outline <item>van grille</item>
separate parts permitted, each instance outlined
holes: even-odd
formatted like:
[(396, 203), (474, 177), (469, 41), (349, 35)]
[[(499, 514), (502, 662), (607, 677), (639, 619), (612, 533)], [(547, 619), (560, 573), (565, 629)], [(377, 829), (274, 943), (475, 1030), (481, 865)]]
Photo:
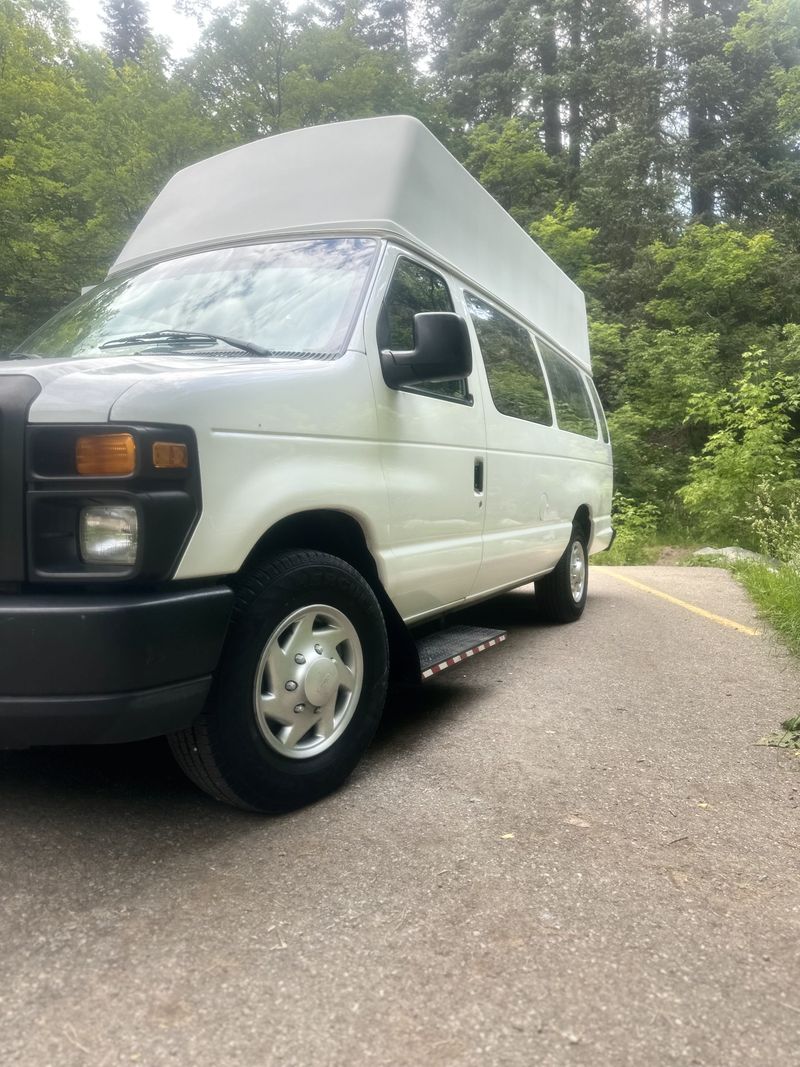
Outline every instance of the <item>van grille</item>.
[(31, 404), (40, 391), (40, 384), (28, 375), (0, 375), (0, 583), (21, 582), (25, 577), (25, 531), (24, 508), (25, 471), (24, 467), (25, 431), (28, 411)]

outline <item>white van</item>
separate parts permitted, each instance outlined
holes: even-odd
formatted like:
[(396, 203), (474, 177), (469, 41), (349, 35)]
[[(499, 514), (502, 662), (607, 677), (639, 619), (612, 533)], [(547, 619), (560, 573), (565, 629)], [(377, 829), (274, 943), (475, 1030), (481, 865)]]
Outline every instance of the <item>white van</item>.
[(587, 557), (611, 544), (612, 456), (606, 424), (592, 380), (583, 294), (419, 122), (404, 116), (341, 123), (279, 135), (222, 154), (179, 172), (158, 196), (102, 284), (42, 326), (0, 368), (0, 747), (121, 741), (165, 734), (189, 777), (213, 796), (250, 810), (281, 812), (320, 797), (346, 779), (379, 724), (390, 674), (420, 678), (503, 638), (503, 634), (455, 627), (418, 642), (419, 625), (533, 579), (537, 612), (559, 622), (577, 620), (587, 599)]

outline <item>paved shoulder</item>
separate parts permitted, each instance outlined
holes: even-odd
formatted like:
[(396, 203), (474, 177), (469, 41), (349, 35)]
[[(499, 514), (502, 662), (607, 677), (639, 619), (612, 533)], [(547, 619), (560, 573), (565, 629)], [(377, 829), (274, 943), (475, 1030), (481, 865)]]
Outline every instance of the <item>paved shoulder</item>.
[(723, 568), (642, 566), (638, 567), (598, 567), (593, 569), (593, 579), (603, 589), (604, 575), (639, 583), (673, 598), (683, 600), (686, 606), (692, 606), (752, 629), (762, 630), (754, 607), (741, 585)]

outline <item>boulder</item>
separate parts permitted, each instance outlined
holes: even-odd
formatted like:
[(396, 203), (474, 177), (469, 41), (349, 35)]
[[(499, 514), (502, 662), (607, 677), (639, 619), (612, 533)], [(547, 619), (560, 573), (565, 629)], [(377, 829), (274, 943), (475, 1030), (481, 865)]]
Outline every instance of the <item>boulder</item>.
[(701, 548), (693, 552), (693, 557), (704, 558), (718, 558), (727, 562), (753, 561), (774, 569), (779, 565), (778, 561), (765, 555), (737, 546), (728, 546), (723, 548), (707, 547)]

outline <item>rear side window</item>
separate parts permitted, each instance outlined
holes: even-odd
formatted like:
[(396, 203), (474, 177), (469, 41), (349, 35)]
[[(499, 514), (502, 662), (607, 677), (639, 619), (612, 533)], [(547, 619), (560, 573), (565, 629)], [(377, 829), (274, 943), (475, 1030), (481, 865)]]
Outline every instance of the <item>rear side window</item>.
[[(441, 275), (414, 261), (401, 257), (397, 262), (392, 280), (388, 289), (378, 321), (378, 348), (399, 351), (411, 351), (415, 346), (414, 327), (414, 317), (417, 313), (430, 312), (453, 312), (454, 308), (446, 281)], [(467, 396), (466, 380), (461, 379), (444, 382), (421, 383), (410, 390), (439, 395), (450, 398), (463, 399)]]
[(539, 345), (552, 392), (558, 426), (562, 429), (594, 439), (598, 437), (598, 428), (591, 402), (580, 372), (569, 362), (545, 342), (539, 341)]
[(610, 437), (605, 416), (599, 395), (592, 379), (587, 377), (586, 381), (595, 403), (596, 412), (599, 419), (601, 432), (604, 443), (609, 443)]
[(465, 301), (477, 334), (495, 407), (502, 414), (543, 425), (552, 425), (553, 418), (542, 368), (532, 340), (526, 329), (493, 307), (471, 294), (465, 293)]

